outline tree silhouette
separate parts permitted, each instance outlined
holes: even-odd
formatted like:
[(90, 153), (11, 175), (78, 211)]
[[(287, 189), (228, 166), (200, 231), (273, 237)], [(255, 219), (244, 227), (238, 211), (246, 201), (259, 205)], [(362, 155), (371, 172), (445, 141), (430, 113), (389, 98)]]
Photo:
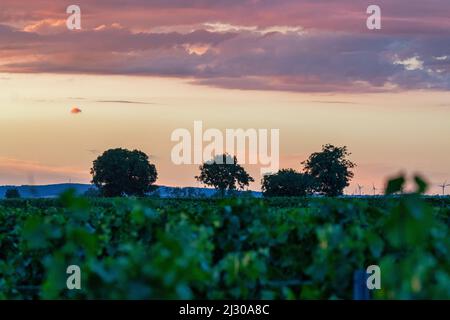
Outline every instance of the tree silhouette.
[(5, 193), (5, 198), (8, 199), (17, 199), (21, 198), (21, 196), (19, 190), (17, 188), (13, 188), (11, 189), (7, 189)]
[(126, 195), (131, 196), (142, 196), (151, 190), (152, 184), (157, 180), (157, 172), (155, 166), (148, 161), (148, 156), (144, 153), (137, 150), (131, 151), (120, 148), (107, 150), (93, 162), (93, 166), (91, 173), (93, 177), (92, 181), (104, 197), (113, 197)]
[(262, 180), (262, 189), (264, 197), (272, 197), (305, 196), (312, 194), (314, 187), (315, 183), (314, 178), (307, 174), (298, 172), (293, 169), (282, 169), (278, 173), (270, 175), (265, 175)]
[(347, 151), (347, 147), (336, 147), (330, 144), (322, 146), (322, 151), (311, 154), (307, 161), (301, 163), (304, 165), (304, 172), (310, 175), (315, 179), (317, 184), (316, 191), (328, 196), (337, 196), (342, 195), (344, 190), (349, 184), (354, 175), (351, 169), (355, 167), (356, 165), (346, 158), (351, 154)]
[(244, 168), (239, 165), (236, 157), (232, 157), (226, 154), (215, 156), (215, 159), (206, 162), (199, 167), (201, 175), (194, 177), (200, 182), (208, 186), (211, 186), (220, 191), (222, 197), (224, 196), (226, 191), (233, 191), (239, 189), (243, 189), (250, 184), (249, 183), (255, 180), (246, 172)]

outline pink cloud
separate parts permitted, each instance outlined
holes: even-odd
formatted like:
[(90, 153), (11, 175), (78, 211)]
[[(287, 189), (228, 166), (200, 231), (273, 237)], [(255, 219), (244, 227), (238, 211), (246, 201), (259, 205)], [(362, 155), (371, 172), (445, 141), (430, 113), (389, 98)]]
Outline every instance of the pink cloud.
[[(71, 32), (64, 27), (65, 9), (63, 5), (47, 0), (31, 3), (20, 0), (5, 0), (1, 3), (5, 9), (0, 16), (0, 53), (4, 59), (0, 63), (0, 72), (33, 72), (155, 75), (160, 76), (189, 77), (195, 83), (230, 88), (301, 91), (376, 91), (424, 88), (448, 90), (450, 86), (450, 61), (433, 59), (434, 57), (450, 55), (450, 2), (442, 0), (421, 1), (417, 0), (377, 1), (382, 9), (383, 29), (375, 33), (365, 28), (366, 10), (371, 1), (331, 0), (324, 1), (290, 0), (218, 0), (214, 1), (198, 0), (129, 0), (124, 11), (122, 1), (78, 1), (82, 9), (83, 32)], [(406, 61), (416, 56), (424, 66), (421, 70), (408, 70), (394, 61)]]
[[(307, 29), (360, 32), (365, 32), (366, 8), (374, 1), (334, 0), (319, 0), (315, 1), (305, 0), (213, 0), (128, 0), (125, 5), (122, 1), (80, 0), (76, 2), (82, 9), (83, 24), (88, 29), (93, 29), (104, 24), (118, 23), (130, 29), (149, 30), (156, 27), (182, 25), (196, 25), (208, 22), (222, 22), (237, 25), (250, 25), (263, 27), (279, 25), (302, 26)], [(448, 32), (450, 24), (450, 3), (446, 0), (431, 0), (427, 1), (419, 0), (378, 0), (376, 4), (381, 7), (384, 21), (384, 32), (391, 33)], [(65, 11), (66, 4), (49, 0), (44, 0), (31, 2), (23, 0), (3, 0), (0, 15), (0, 23), (15, 25), (34, 23), (47, 19), (65, 19), (67, 15)]]

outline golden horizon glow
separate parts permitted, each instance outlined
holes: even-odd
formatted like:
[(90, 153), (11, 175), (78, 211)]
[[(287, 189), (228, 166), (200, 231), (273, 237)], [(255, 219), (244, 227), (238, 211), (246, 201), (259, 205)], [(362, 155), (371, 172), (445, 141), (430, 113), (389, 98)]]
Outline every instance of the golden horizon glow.
[[(202, 120), (205, 128), (232, 129), (243, 128), (280, 129), (280, 167), (301, 169), (300, 163), (311, 153), (319, 150), (323, 144), (347, 145), (352, 154), (351, 159), (358, 164), (352, 185), (346, 192), (352, 193), (356, 182), (366, 186), (365, 193), (371, 193), (372, 182), (380, 189), (387, 177), (402, 171), (410, 173), (419, 172), (433, 184), (432, 193), (440, 192), (436, 184), (450, 178), (450, 154), (448, 138), (450, 134), (448, 120), (450, 115), (449, 92), (419, 92), (356, 94), (315, 94), (269, 91), (252, 91), (220, 89), (190, 84), (189, 80), (127, 76), (63, 75), (41, 74), (0, 74), (0, 85), (5, 89), (0, 92), (0, 185), (27, 184), (31, 181), (36, 184), (72, 182), (88, 183), (90, 179), (89, 171), (92, 162), (101, 152), (114, 147), (137, 148), (149, 154), (159, 173), (157, 184), (173, 186), (199, 186), (194, 177), (199, 169), (196, 165), (176, 166), (171, 163), (170, 152), (175, 143), (170, 141), (170, 133), (177, 128), (186, 128), (192, 132), (194, 120)], [(251, 189), (259, 190), (259, 166), (245, 166), (256, 180)], [(80, 113), (70, 113), (74, 107), (80, 109)]]

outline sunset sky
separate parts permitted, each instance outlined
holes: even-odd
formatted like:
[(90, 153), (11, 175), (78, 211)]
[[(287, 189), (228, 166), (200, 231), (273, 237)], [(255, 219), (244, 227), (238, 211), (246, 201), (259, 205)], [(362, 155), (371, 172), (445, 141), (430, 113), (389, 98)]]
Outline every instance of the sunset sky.
[[(344, 0), (154, 0), (110, 0), (48, 1), (0, 0), (0, 184), (41, 184), (90, 181), (89, 170), (94, 159), (106, 149), (116, 147), (137, 148), (149, 154), (159, 173), (157, 184), (175, 186), (200, 186), (194, 179), (199, 166), (174, 166), (169, 154), (175, 144), (169, 138), (176, 128), (193, 129), (194, 120), (201, 120), (206, 128), (280, 129), (281, 167), (301, 168), (300, 162), (327, 143), (347, 146), (352, 153), (351, 159), (358, 164), (353, 182), (346, 192), (353, 193), (357, 183), (364, 185), (366, 193), (372, 193), (372, 183), (381, 188), (386, 178), (401, 172), (423, 174), (432, 184), (432, 193), (441, 192), (437, 185), (450, 178), (450, 0), (382, 0), (366, 1)], [(372, 4), (380, 5), (382, 12), (382, 30), (367, 30), (367, 7)], [(66, 8), (73, 3), (81, 7), (82, 30), (68, 30)], [(246, 166), (256, 181), (251, 187), (257, 191), (261, 177), (258, 166)]]

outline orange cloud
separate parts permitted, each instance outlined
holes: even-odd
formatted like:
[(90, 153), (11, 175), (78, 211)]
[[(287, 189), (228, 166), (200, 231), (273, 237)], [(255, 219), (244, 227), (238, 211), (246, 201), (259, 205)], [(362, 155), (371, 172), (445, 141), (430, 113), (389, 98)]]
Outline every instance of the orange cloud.
[(59, 167), (51, 166), (32, 161), (10, 158), (4, 157), (0, 157), (0, 171), (7, 170), (11, 171), (24, 172), (47, 173), (57, 173), (71, 175), (86, 175), (86, 170), (78, 168), (72, 167)]
[(64, 31), (66, 27), (66, 20), (62, 19), (45, 19), (26, 25), (23, 29), (23, 31), (27, 32), (46, 33), (54, 33)]
[(71, 114), (78, 114), (82, 112), (82, 110), (76, 107), (75, 107), (71, 109)]
[(89, 181), (89, 171), (78, 167), (60, 166), (54, 166), (33, 161), (10, 158), (0, 156), (0, 184), (33, 184), (35, 179), (39, 184), (64, 183), (71, 179), (78, 181)]

